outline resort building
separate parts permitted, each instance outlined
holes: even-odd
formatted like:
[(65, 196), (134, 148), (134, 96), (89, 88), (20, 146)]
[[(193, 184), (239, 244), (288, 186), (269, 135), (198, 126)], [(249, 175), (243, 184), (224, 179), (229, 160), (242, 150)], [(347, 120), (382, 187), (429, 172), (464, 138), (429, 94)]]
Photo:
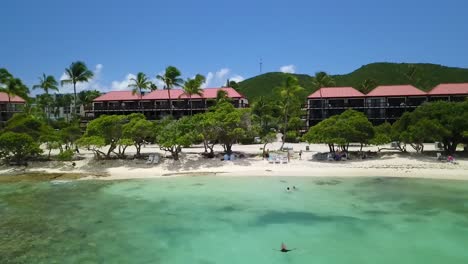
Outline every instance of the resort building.
[(13, 114), (24, 111), (23, 110), (24, 106), (26, 102), (22, 97), (16, 96), (9, 97), (6, 93), (0, 92), (0, 123), (3, 123), (7, 121)]
[(137, 94), (132, 94), (132, 91), (111, 91), (94, 99), (93, 104), (91, 109), (85, 109), (86, 117), (91, 118), (96, 118), (104, 114), (121, 114), (142, 113), (150, 120), (155, 120), (170, 115), (172, 108), (172, 113), (175, 118), (179, 118), (183, 116), (190, 115), (191, 111), (195, 114), (205, 112), (210, 107), (214, 105), (219, 91), (221, 90), (225, 91), (232, 104), (237, 108), (244, 108), (248, 107), (248, 100), (241, 94), (232, 88), (205, 88), (201, 96), (197, 95), (188, 96), (180, 89), (166, 90), (156, 90), (149, 93), (141, 95)]
[(328, 87), (322, 88), (309, 95), (307, 100), (307, 123), (308, 127), (315, 125), (321, 121), (331, 116), (339, 114), (348, 109), (353, 109), (365, 113), (369, 119), (374, 124), (380, 124), (386, 121), (392, 123), (401, 117), (404, 112), (411, 111), (425, 102), (441, 100), (450, 101), (464, 101), (468, 96), (468, 83), (463, 83), (459, 84), (440, 84), (428, 92), (423, 91), (411, 85), (378, 86), (366, 95), (351, 87)]

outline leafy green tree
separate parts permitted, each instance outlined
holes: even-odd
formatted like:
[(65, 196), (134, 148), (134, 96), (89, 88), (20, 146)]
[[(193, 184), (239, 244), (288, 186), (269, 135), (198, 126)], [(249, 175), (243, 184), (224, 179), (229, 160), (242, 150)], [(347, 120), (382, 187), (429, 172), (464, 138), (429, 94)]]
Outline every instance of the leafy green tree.
[(216, 121), (214, 117), (214, 112), (206, 112), (206, 113), (194, 115), (191, 119), (193, 126), (196, 139), (201, 139), (204, 145), (205, 152), (209, 158), (214, 158), (214, 147), (217, 143), (217, 135), (218, 137), (217, 130)]
[(269, 134), (264, 135), (261, 139), (261, 140), (263, 144), (262, 155), (263, 159), (266, 155), (266, 148), (267, 144), (269, 144), (275, 142), (277, 138), (276, 135), (276, 133), (272, 132), (267, 133)]
[(184, 93), (180, 96), (185, 95), (189, 96), (190, 105), (190, 113), (191, 117), (193, 115), (193, 111), (192, 96), (195, 95), (203, 96), (203, 89), (201, 88), (202, 84), (206, 81), (205, 77), (203, 75), (197, 74), (194, 79), (188, 78), (183, 87)]
[(11, 118), (7, 121), (4, 131), (19, 133), (23, 133), (28, 135), (34, 139), (39, 139), (46, 129), (46, 125), (43, 120), (27, 114), (23, 113), (17, 113)]
[(314, 77), (312, 85), (315, 91), (316, 90), (317, 90), (324, 87), (334, 87), (336, 84), (332, 77), (330, 76), (325, 72), (321, 71), (322, 72), (317, 72)]
[(123, 128), (123, 137), (131, 140), (136, 149), (136, 157), (141, 157), (141, 149), (142, 145), (146, 142), (154, 141), (156, 130), (155, 123), (147, 120), (143, 115), (139, 115), (135, 115), (131, 117), (129, 122), (123, 125), (122, 130)]
[(165, 119), (160, 125), (158, 129), (160, 131), (157, 136), (157, 141), (159, 145), (161, 150), (168, 151), (171, 153), (172, 158), (177, 161), (179, 159), (179, 155), (182, 150), (183, 146), (190, 146), (195, 140), (196, 136), (193, 132), (193, 123), (191, 122), (189, 117), (184, 117), (178, 120)]
[(127, 86), (132, 89), (132, 94), (138, 94), (140, 100), (138, 102), (139, 108), (141, 108), (141, 102), (143, 91), (144, 90), (150, 89), (152, 83), (149, 79), (143, 72), (139, 72), (136, 77), (137, 78), (132, 78), (129, 80), (133, 82)]
[(280, 99), (280, 107), (282, 114), (282, 120), (283, 124), (282, 126), (283, 136), (281, 148), (282, 150), (286, 139), (286, 134), (288, 130), (288, 125), (291, 118), (299, 116), (301, 114), (300, 110), (301, 102), (301, 94), (304, 90), (298, 83), (298, 79), (290, 75), (288, 75), (285, 82), (279, 91)]
[(335, 145), (337, 145), (344, 151), (348, 151), (349, 144), (353, 142), (360, 143), (361, 147), (361, 151), (363, 145), (368, 143), (374, 137), (374, 130), (372, 125), (363, 113), (349, 109), (342, 113), (343, 114), (333, 116), (322, 121), (316, 125), (310, 128), (308, 132), (303, 137), (304, 140), (310, 143), (324, 143), (329, 145), (330, 152), (335, 152)]
[(456, 150), (457, 145), (461, 143), (467, 143), (468, 139), (464, 135), (464, 131), (468, 131), (468, 101), (464, 102), (441, 102), (427, 103), (417, 108), (413, 112), (404, 114), (401, 119), (394, 123), (393, 127), (398, 136), (401, 141), (413, 144), (417, 151), (423, 151), (422, 143), (437, 140), (442, 142), (445, 152), (452, 155)]
[(94, 152), (94, 157), (97, 159), (101, 159), (106, 156), (106, 155), (107, 154), (100, 149), (106, 146), (105, 140), (103, 137), (97, 136), (83, 136), (76, 141), (76, 144), (81, 147), (84, 147)]
[(371, 140), (370, 143), (377, 146), (387, 144), (391, 142), (392, 142), (392, 126), (389, 122), (385, 122), (375, 127), (374, 128), (374, 136)]
[(49, 91), (59, 91), (58, 86), (58, 84), (54, 77), (51, 75), (42, 74), (44, 75), (38, 79), (40, 80), (39, 84), (33, 86), (32, 88), (35, 89), (41, 89), (45, 92), (47, 100), (46, 109), (47, 117), (48, 123), (50, 119), (50, 112), (49, 107), (51, 99), (49, 95)]
[(47, 128), (42, 131), (40, 138), (40, 142), (41, 142), (45, 143), (45, 147), (48, 151), (48, 157), (50, 160), (51, 152), (54, 149), (60, 149), (60, 153), (64, 152), (62, 146), (63, 142), (59, 131), (54, 130), (52, 127), (48, 126)]
[(167, 89), (168, 93), (170, 112), (171, 116), (173, 114), (173, 110), (170, 92), (171, 89), (178, 86), (182, 86), (183, 82), (184, 81), (181, 77), (180, 79), (181, 73), (176, 67), (172, 66), (168, 66), (165, 70), (164, 74), (162, 75), (158, 75), (155, 77), (165, 83), (164, 89)]
[(61, 83), (62, 87), (65, 84), (73, 84), (74, 94), (74, 106), (73, 115), (76, 116), (77, 99), (76, 84), (80, 82), (86, 82), (90, 81), (93, 77), (94, 76), (93, 72), (89, 70), (84, 62), (80, 61), (76, 61), (71, 64), (70, 67), (65, 69), (65, 73), (67, 77), (67, 79), (62, 80)]
[(227, 154), (232, 154), (232, 145), (242, 138), (253, 137), (257, 131), (256, 132), (252, 123), (252, 118), (250, 109), (238, 109), (228, 102), (221, 102), (214, 107), (211, 113), (207, 113), (206, 115), (209, 119), (208, 121), (214, 128), (216, 132), (216, 139), (223, 147)]
[(14, 162), (18, 164), (24, 164), (26, 160), (30, 158), (38, 155), (42, 152), (39, 146), (32, 137), (27, 134), (10, 132), (0, 133), (0, 158), (8, 162)]
[(65, 144), (65, 148), (68, 149), (72, 149), (73, 147), (77, 147), (75, 143), (82, 136), (82, 132), (78, 123), (76, 122), (71, 122), (61, 129), (59, 135), (62, 143)]
[(227, 82), (226, 87), (230, 87), (236, 90), (240, 89), (239, 88), (239, 84), (235, 81), (231, 80), (227, 80)]
[[(120, 157), (124, 157), (125, 153), (125, 149), (129, 142), (127, 140), (123, 141), (123, 127), (128, 121), (128, 117), (123, 115), (103, 115), (98, 118), (91, 121), (88, 125), (85, 133), (78, 143), (82, 146), (86, 145), (91, 146), (90, 142), (99, 146), (103, 141), (105, 145), (110, 145), (106, 154), (100, 151), (95, 153), (103, 154), (106, 158), (110, 158), (110, 155), (113, 153)], [(114, 151), (118, 148), (118, 152)]]

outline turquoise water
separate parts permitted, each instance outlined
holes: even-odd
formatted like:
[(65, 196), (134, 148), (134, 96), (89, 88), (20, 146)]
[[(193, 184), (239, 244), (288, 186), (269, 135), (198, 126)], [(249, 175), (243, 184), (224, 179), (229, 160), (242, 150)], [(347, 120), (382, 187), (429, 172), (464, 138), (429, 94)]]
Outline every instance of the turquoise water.
[[(0, 184), (0, 263), (198, 263), (202, 264), (223, 263), (397, 263), (468, 263), (468, 182), (377, 178), (356, 179), (272, 178), (177, 177), (163, 179), (104, 182), (100, 181), (85, 181), (54, 184), (49, 182)], [(297, 250), (287, 253), (278, 252), (281, 242)], [(300, 190), (288, 193), (285, 187), (296, 185)]]

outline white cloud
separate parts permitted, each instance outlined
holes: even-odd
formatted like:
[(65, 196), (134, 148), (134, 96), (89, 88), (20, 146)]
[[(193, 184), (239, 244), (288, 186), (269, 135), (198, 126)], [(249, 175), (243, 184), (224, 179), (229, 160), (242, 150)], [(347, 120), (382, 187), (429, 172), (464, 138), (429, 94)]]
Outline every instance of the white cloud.
[(205, 88), (213, 88), (220, 87), (225, 85), (228, 79), (234, 81), (239, 82), (245, 79), (241, 76), (237, 74), (233, 74), (230, 68), (223, 68), (219, 70), (214, 72), (208, 72), (206, 75), (206, 81), (202, 87)]
[(225, 78), (229, 73), (230, 71), (231, 70), (227, 68), (224, 68), (220, 69), (220, 70), (216, 72), (215, 76), (217, 77), (215, 78), (221, 79)]
[(244, 77), (243, 77), (239, 75), (235, 75), (229, 78), (231, 82), (232, 81), (235, 81), (236, 83), (240, 82), (244, 80)]
[(130, 73), (128, 74), (127, 74), (124, 80), (120, 81), (112, 81), (111, 86), (111, 91), (116, 91), (127, 90), (129, 89), (128, 86), (131, 82), (131, 80), (129, 79), (136, 78), (136, 75)]
[(280, 67), (280, 71), (284, 73), (295, 73), (296, 69), (296, 66), (291, 64), (292, 65), (285, 65)]

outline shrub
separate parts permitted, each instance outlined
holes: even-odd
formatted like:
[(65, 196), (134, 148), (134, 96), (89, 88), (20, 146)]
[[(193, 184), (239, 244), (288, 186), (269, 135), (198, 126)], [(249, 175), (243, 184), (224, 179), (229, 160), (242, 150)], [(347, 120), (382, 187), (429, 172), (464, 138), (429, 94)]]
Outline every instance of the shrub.
[(69, 149), (63, 151), (57, 155), (57, 160), (62, 161), (71, 161), (73, 158), (74, 154), (73, 150)]
[(5, 132), (0, 135), (0, 158), (8, 162), (14, 162), (18, 164), (23, 164), (32, 157), (39, 155), (42, 151), (39, 146), (39, 144), (34, 141), (32, 137), (28, 135), (23, 133)]

